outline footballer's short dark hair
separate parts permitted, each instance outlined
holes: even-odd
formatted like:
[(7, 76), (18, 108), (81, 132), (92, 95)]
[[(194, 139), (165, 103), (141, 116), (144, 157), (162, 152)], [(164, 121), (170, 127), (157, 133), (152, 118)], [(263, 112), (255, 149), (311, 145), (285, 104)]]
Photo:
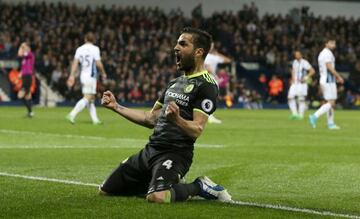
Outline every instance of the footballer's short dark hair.
[(95, 35), (91, 32), (87, 32), (85, 35), (85, 41), (93, 43), (95, 42)]
[(294, 53), (299, 52), (301, 55), (303, 53), (302, 49), (298, 48), (296, 48), (293, 50), (293, 54), (296, 54)]
[(210, 50), (212, 41), (212, 36), (207, 32), (203, 30), (196, 28), (189, 27), (185, 27), (181, 32), (181, 34), (187, 33), (192, 35), (193, 37), (193, 43), (195, 48), (202, 48), (204, 51), (203, 58), (205, 59)]
[(326, 44), (330, 41), (332, 41), (336, 42), (336, 39), (333, 37), (326, 37), (324, 40), (324, 44)]

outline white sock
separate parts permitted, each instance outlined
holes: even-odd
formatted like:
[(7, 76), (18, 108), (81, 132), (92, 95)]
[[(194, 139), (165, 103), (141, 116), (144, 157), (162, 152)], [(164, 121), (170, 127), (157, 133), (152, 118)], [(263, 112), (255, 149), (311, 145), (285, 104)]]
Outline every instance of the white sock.
[(96, 108), (94, 102), (90, 102), (89, 106), (89, 110), (91, 118), (94, 123), (100, 122), (98, 116), (97, 118)]
[(299, 115), (303, 117), (304, 115), (305, 110), (306, 108), (306, 102), (304, 97), (299, 97)]
[(327, 118), (328, 124), (334, 124), (334, 112), (335, 112), (333, 108), (331, 108), (327, 113)]
[(331, 105), (329, 102), (325, 104), (320, 107), (314, 114), (317, 118), (318, 118), (325, 113), (326, 113), (331, 109)]
[(70, 116), (74, 118), (75, 118), (77, 114), (83, 110), (88, 104), (88, 100), (85, 98), (81, 98), (83, 99), (79, 100), (73, 109), (70, 113)]
[(288, 104), (291, 111), (292, 115), (296, 115), (298, 114), (297, 109), (297, 107), (295, 99), (288, 99)]

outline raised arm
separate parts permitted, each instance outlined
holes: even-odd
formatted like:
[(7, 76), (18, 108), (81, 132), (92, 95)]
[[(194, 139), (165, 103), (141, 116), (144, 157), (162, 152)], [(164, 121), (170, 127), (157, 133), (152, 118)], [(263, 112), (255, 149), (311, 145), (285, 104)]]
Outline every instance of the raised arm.
[(101, 101), (102, 105), (109, 109), (113, 110), (113, 111), (130, 121), (139, 125), (149, 128), (154, 128), (154, 127), (159, 116), (161, 111), (162, 106), (160, 104), (156, 103), (150, 111), (146, 111), (127, 108), (118, 104), (114, 96), (111, 91), (109, 91), (104, 92), (104, 93)]
[(28, 50), (27, 45), (25, 42), (21, 44), (18, 50), (18, 56), (21, 57), (25, 56), (29, 49)]
[(217, 52), (217, 53), (221, 58), (222, 56), (223, 62), (222, 63), (226, 64), (231, 62), (232, 60), (230, 57), (226, 56), (223, 54)]
[(208, 119), (208, 115), (198, 111), (194, 111), (193, 114), (193, 120), (185, 120), (185, 119), (181, 117), (179, 108), (176, 104), (175, 102), (170, 102), (167, 107), (166, 111), (165, 112), (168, 119), (172, 121), (177, 125), (189, 136), (195, 139), (199, 137), (202, 133), (206, 124)]
[(24, 50), (22, 46), (20, 46), (18, 50), (18, 56), (21, 57), (24, 55)]

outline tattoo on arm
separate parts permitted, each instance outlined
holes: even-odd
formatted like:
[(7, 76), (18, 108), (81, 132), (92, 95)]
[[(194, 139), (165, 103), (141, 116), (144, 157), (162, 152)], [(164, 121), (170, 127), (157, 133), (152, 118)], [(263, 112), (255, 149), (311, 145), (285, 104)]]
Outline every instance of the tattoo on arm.
[(123, 109), (124, 109), (124, 107), (118, 104), (117, 103), (114, 109), (115, 111), (119, 111)]

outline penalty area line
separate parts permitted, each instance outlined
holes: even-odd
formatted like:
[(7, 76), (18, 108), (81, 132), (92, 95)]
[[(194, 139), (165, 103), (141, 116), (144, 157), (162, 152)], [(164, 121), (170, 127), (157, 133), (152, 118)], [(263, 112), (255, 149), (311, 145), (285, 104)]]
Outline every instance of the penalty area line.
[[(232, 201), (227, 203), (242, 206), (254, 207), (268, 209), (269, 209), (292, 212), (309, 214), (316, 215), (325, 216), (338, 217), (356, 219), (360, 219), (360, 215), (355, 215), (338, 213), (327, 211), (321, 211), (310, 209), (293, 207), (278, 205), (268, 204), (264, 204), (252, 202), (236, 201)], [(75, 185), (87, 186), (96, 187), (99, 185), (95, 183), (87, 183), (79, 181), (67, 180), (51, 178), (34, 176), (23, 175), (4, 172), (0, 172), (0, 176), (6, 177), (10, 177), (26, 179), (31, 180), (43, 181), (59, 183)]]

